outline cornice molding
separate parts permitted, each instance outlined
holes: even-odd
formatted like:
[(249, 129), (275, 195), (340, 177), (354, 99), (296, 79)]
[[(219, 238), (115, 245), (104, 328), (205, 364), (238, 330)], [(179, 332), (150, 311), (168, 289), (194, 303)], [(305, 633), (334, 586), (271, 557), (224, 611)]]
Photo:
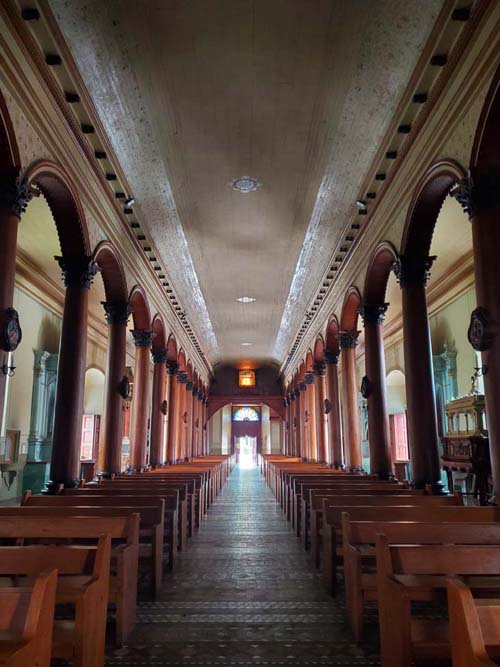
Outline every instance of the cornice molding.
[[(86, 210), (90, 212), (105, 238), (116, 246), (130, 275), (146, 289), (153, 310), (161, 312), (171, 332), (175, 335), (178, 344), (189, 351), (189, 356), (207, 383), (213, 371), (209, 361), (198, 354), (166, 295), (162, 290), (151, 264), (146, 258), (106, 180), (104, 172), (96, 162), (93, 149), (82, 134), (78, 120), (66, 102), (62, 88), (44, 61), (41, 49), (20, 16), (19, 8), (10, 0), (0, 4), (0, 74), (11, 95), (27, 118), (49, 155), (55, 155), (70, 175)], [(91, 121), (101, 134), (100, 141), (104, 143), (105, 134), (91, 102), (82, 84), (78, 89), (78, 93), (85, 102)], [(71, 63), (71, 77), (80, 84), (81, 80), (67, 47), (59, 42), (60, 49), (65, 51), (64, 62), (67, 67)], [(41, 12), (47, 26), (48, 4), (43, 0), (39, 3)], [(106, 150), (113, 159), (113, 168), (117, 168), (118, 162), (106, 138)], [(120, 180), (126, 180), (120, 172)], [(142, 258), (139, 264), (138, 255)]]
[(456, 50), (442, 74), (439, 96), (431, 104), (422, 125), (412, 138), (412, 150), (403, 155), (402, 150), (396, 166), (392, 169), (371, 210), (370, 215), (347, 258), (340, 265), (332, 286), (319, 308), (312, 316), (307, 332), (292, 357), (281, 365), (281, 372), (286, 377), (290, 377), (319, 333), (323, 333), (332, 314), (340, 312), (344, 296), (350, 284), (363, 285), (370, 256), (377, 244), (386, 239), (392, 240), (394, 235), (389, 233), (401, 221), (401, 227), (398, 242), (402, 239), (404, 218), (398, 219), (407, 211), (419, 179), (425, 171), (446, 149), (461, 123), (477, 101), (486, 91), (500, 60), (500, 4), (480, 0), (476, 13), (459, 39), (459, 54)]

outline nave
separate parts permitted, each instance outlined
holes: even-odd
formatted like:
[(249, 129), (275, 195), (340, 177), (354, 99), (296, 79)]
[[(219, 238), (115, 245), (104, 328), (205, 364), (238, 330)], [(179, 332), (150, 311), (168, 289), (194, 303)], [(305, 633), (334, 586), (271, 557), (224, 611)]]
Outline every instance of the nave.
[[(354, 643), (346, 621), (343, 594), (333, 599), (326, 592), (319, 572), (315, 570), (289, 526), (257, 467), (247, 468), (236, 466), (187, 551), (179, 555), (174, 573), (166, 577), (161, 593), (155, 601), (144, 598), (138, 602), (138, 625), (126, 646), (109, 652), (106, 664), (110, 667), (134, 665), (251, 665), (255, 664), (306, 665), (378, 665), (377, 653), (370, 651), (370, 641), (360, 647)], [(373, 626), (376, 616), (369, 616)]]

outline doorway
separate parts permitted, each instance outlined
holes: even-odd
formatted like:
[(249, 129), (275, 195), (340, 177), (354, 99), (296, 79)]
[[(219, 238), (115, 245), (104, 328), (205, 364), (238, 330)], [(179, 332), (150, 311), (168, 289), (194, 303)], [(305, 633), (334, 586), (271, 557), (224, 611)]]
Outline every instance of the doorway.
[(251, 468), (256, 465), (257, 449), (257, 438), (246, 435), (235, 438), (235, 451), (237, 464), (242, 468)]

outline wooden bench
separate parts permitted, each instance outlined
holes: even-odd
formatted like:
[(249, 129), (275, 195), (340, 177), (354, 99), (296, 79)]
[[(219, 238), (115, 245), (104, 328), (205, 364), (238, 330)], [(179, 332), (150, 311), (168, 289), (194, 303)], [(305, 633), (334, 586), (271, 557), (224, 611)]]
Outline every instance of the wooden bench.
[[(11, 544), (45, 542), (54, 543), (82, 542), (96, 544), (100, 535), (109, 534), (112, 540), (109, 594), (109, 603), (115, 606), (116, 618), (115, 638), (118, 645), (123, 645), (136, 623), (137, 580), (138, 574), (139, 546), (139, 528), (140, 516), (136, 513), (124, 513), (120, 510), (99, 510), (99, 516), (84, 509), (76, 517), (70, 508), (29, 507), (9, 507), (0, 509), (0, 544)], [(86, 516), (81, 516), (85, 510)]]
[(0, 548), (0, 576), (5, 577), (12, 577), (13, 581), (27, 582), (54, 566), (57, 570), (56, 604), (71, 605), (74, 609), (74, 620), (55, 620), (52, 644), (52, 658), (70, 661), (76, 667), (103, 667), (104, 661), (106, 626), (106, 614), (108, 603), (111, 539), (109, 535), (104, 535), (99, 538), (97, 546), (57, 545), (16, 546)]
[(57, 579), (57, 569), (48, 573), (39, 575), (36, 579), (32, 588), (20, 587), (0, 589), (0, 667), (50, 667), (52, 648), (52, 639)]
[(347, 511), (342, 518), (344, 574), (346, 605), (352, 631), (356, 641), (361, 641), (363, 626), (363, 611), (365, 601), (378, 601), (376, 576), (374, 567), (376, 538), (378, 533), (385, 535), (390, 544), (414, 544), (437, 545), (442, 544), (473, 545), (484, 544), (500, 546), (500, 523), (486, 523), (434, 522), (430, 523), (416, 522), (352, 521)]
[(70, 496), (32, 496), (24, 507), (58, 509), (59, 516), (113, 516), (136, 513), (140, 514), (139, 543), (139, 561), (146, 566), (148, 572), (151, 576), (151, 593), (155, 598), (160, 590), (163, 577), (164, 563), (170, 568), (169, 554), (172, 550), (171, 544), (166, 551), (164, 544), (164, 500), (155, 498), (148, 504), (140, 502), (136, 499), (122, 501), (115, 497), (112, 502), (101, 503), (101, 498), (86, 498), (84, 504)]
[(487, 522), (500, 521), (500, 508), (492, 507), (434, 506), (391, 506), (386, 507), (360, 506), (343, 506), (331, 507), (324, 503), (323, 512), (324, 519), (322, 529), (323, 577), (327, 589), (332, 595), (336, 595), (337, 568), (343, 557), (342, 538), (342, 516), (344, 512), (348, 512), (352, 521), (398, 521), (435, 522)]
[(500, 625), (500, 608), (498, 604), (477, 606), (470, 590), (463, 582), (450, 578), (447, 582), (449, 625), (449, 630), (453, 667), (496, 667), (499, 663), (490, 659), (486, 646), (489, 637), (495, 636), (498, 642), (498, 629)]
[[(447, 619), (413, 618), (412, 613), (412, 602), (442, 600), (447, 584), (447, 576), (465, 577), (465, 583), (484, 597), (498, 597), (500, 589), (500, 550), (497, 546), (417, 545), (390, 545), (384, 535), (378, 535), (376, 545), (376, 562), (381, 654), (382, 667), (399, 667), (412, 664), (412, 661), (429, 661), (450, 660), (451, 652)], [(500, 634), (497, 627), (495, 635), (487, 646), (488, 653), (493, 660), (500, 660)]]

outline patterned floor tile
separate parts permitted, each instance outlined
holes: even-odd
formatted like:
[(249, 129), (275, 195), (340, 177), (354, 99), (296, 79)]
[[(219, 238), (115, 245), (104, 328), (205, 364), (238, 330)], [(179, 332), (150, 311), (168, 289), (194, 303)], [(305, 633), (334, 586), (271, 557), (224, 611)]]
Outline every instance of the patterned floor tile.
[(195, 665), (311, 665), (358, 666), (378, 665), (375, 612), (370, 613), (368, 633), (372, 640), (360, 647), (353, 643), (346, 623), (343, 596), (333, 600), (324, 591), (319, 574), (312, 567), (298, 540), (293, 534), (257, 469), (236, 468), (199, 531), (190, 542), (188, 550), (180, 555), (173, 573), (167, 574), (160, 599), (154, 601), (142, 595), (138, 611), (138, 624), (127, 646), (109, 652), (106, 663), (108, 667)]

